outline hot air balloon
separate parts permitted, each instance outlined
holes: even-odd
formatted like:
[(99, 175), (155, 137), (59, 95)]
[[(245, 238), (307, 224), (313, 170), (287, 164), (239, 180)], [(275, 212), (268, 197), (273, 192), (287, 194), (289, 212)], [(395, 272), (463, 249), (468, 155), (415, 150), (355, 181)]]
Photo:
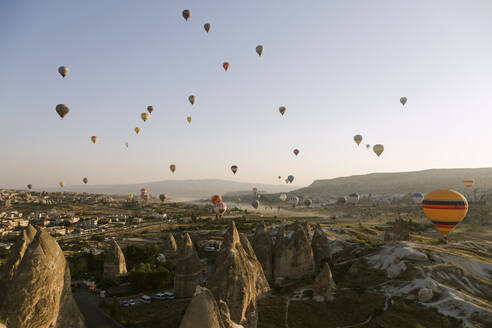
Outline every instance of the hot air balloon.
[(150, 113), (148, 114), (152, 114), (153, 110), (154, 112), (154, 107), (150, 105), (148, 106), (147, 107), (147, 111)]
[(229, 68), (230, 64), (229, 62), (224, 62), (222, 66), (223, 66), (223, 67), (226, 72)]
[(363, 139), (361, 135), (357, 134), (359, 135), (355, 135), (353, 138), (353, 139), (356, 143), (358, 145), (361, 143), (362, 139)]
[(258, 193), (258, 189), (259, 188), (255, 187), (253, 188), (252, 189), (253, 193), (256, 195)]
[(143, 200), (146, 201), (150, 200), (150, 196), (147, 192), (146, 194), (142, 195)]
[(189, 116), (187, 118), (188, 123), (191, 124), (192, 120), (192, 118), (193, 117)]
[(99, 137), (96, 136), (91, 136), (91, 138), (90, 138), (93, 144), (95, 144), (97, 142), (97, 138)]
[(289, 175), (287, 178), (288, 182), (292, 183), (294, 180), (294, 176), (293, 175)]
[(260, 56), (261, 56), (264, 50), (264, 49), (263, 45), (258, 45), (256, 48), (256, 53)]
[(128, 148), (129, 144), (130, 143), (126, 142), (125, 143), (126, 148)]
[(378, 157), (381, 155), (384, 150), (384, 146), (380, 144), (377, 144), (373, 146), (373, 150), (375, 154), (376, 153)]
[(293, 195), (289, 195), (287, 198), (287, 202), (291, 204), (295, 207), (299, 202), (299, 198), (297, 196)]
[(172, 173), (174, 173), (176, 169), (176, 165), (175, 164), (171, 164), (169, 167)]
[(279, 106), (279, 111), (281, 115), (284, 115), (286, 111), (286, 107), (285, 106), (281, 106), (280, 108)]
[(135, 130), (136, 134), (139, 134), (140, 130), (140, 128), (139, 127), (135, 127), (134, 132)]
[(141, 113), (141, 116), (140, 114), (142, 120), (145, 122), (146, 122), (149, 117), (149, 114), (144, 112), (145, 113)]
[(182, 14), (183, 18), (187, 21), (191, 15), (191, 11), (187, 9), (185, 10), (183, 10)]
[(67, 115), (69, 111), (69, 107), (67, 105), (63, 104), (58, 104), (56, 107), (56, 111), (61, 118), (62, 119)]
[(88, 178), (86, 177), (83, 178), (83, 183), (86, 184), (88, 183)]
[(445, 238), (451, 233), (458, 223), (460, 223), (466, 215), (468, 210), (468, 203), (465, 197), (461, 194), (453, 190), (447, 189), (438, 189), (427, 194), (422, 202), (423, 211)]
[(232, 165), (231, 168), (231, 172), (232, 170), (233, 174), (237, 174), (236, 173), (238, 169), (238, 166), (236, 165)]
[(312, 204), (312, 200), (310, 199), (306, 199), (304, 202), (305, 206), (310, 207)]
[(294, 149), (293, 152), (295, 155), (296, 157), (299, 153), (299, 150), (298, 149)]
[(30, 191), (32, 188), (32, 184), (28, 184), (27, 187)]
[(407, 100), (407, 98), (405, 97), (401, 97), (400, 99), (400, 103), (404, 106), (406, 104)]
[(278, 176), (279, 181), (281, 178), (281, 176)]
[(346, 201), (347, 203), (356, 204), (359, 202), (359, 195), (356, 193), (352, 193), (350, 194), (346, 197)]
[(64, 183), (62, 180), (60, 183), (59, 181), (59, 186), (63, 188), (64, 187)]
[(285, 201), (287, 198), (287, 196), (284, 192), (282, 195), (281, 193), (279, 197), (281, 201)]
[(61, 75), (63, 78), (68, 75), (70, 71), (68, 67), (64, 66), (60, 66), (58, 69), (58, 71)]
[(163, 193), (164, 194), (160, 194), (159, 197), (162, 203), (163, 202), (166, 200), (167, 196), (167, 195)]
[(370, 144), (366, 144), (366, 148), (369, 149), (370, 148)]
[(422, 193), (418, 192), (417, 193), (413, 193), (411, 197), (412, 197), (412, 199), (415, 203), (419, 204), (423, 201), (424, 197), (424, 195)]
[(471, 189), (473, 187), (474, 183), (474, 179), (470, 178), (466, 178), (463, 180), (463, 184), (467, 187), (465, 188)]
[(257, 209), (259, 207), (260, 203), (256, 198), (255, 200), (253, 200), (251, 204), (253, 207), (253, 208)]
[(289, 183), (289, 179), (287, 179), (289, 178), (285, 179), (285, 183), (288, 184)]
[(227, 209), (227, 205), (226, 204), (222, 202), (217, 202), (219, 203), (214, 204), (214, 209), (217, 215), (221, 216), (225, 213)]
[(188, 98), (189, 101), (193, 106), (196, 100), (196, 96), (192, 95), (191, 94)]
[(205, 23), (204, 26), (204, 28), (207, 33), (209, 32), (211, 28), (211, 24), (209, 23)]

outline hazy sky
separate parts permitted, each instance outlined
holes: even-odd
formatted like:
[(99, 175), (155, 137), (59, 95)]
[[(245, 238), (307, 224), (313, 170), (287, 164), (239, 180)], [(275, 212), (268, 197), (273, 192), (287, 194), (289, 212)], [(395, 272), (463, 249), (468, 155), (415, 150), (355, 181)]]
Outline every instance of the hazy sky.
[[(492, 166), (491, 136), (492, 114), (492, 0), (468, 0), (352, 0), (299, 0), (85, 1), (33, 1), (0, 1), (0, 187), (23, 186), (29, 182), (37, 186), (55, 186), (61, 179), (68, 185), (81, 183), (82, 177), (87, 176), (92, 184), (111, 183), (134, 183), (168, 179), (218, 178), (249, 182), (279, 183), (276, 176), (294, 174), (296, 185), (307, 185), (315, 179), (372, 172), (413, 170), (443, 167), (473, 167)], [(383, 143), (386, 149), (380, 158), (365, 148), (365, 144)], [(72, 111), (61, 121), (54, 108), (58, 103), (66, 103)], [(146, 124), (138, 117), (151, 103), (156, 109)], [(63, 80), (57, 71), (59, 65), (67, 65), (72, 72)], [(364, 140), (359, 148), (352, 139), (355, 134), (363, 134)], [(184, 8), (193, 12), (187, 23), (180, 14)], [(261, 58), (254, 52), (259, 43), (266, 48)], [(205, 33), (202, 25), (208, 21), (213, 25), (209, 34)], [(198, 97), (193, 108), (187, 99), (191, 93)], [(232, 65), (227, 73), (220, 66), (227, 60)], [(235, 177), (229, 169), (234, 163), (240, 167)], [(278, 113), (280, 105), (288, 107), (284, 117)], [(399, 102), (401, 95), (409, 98), (404, 108)], [(178, 166), (173, 176), (168, 168), (172, 162)], [(96, 146), (89, 141), (92, 135), (100, 137)], [(143, 129), (138, 137), (133, 131), (136, 125)], [(298, 158), (291, 152), (295, 148), (301, 149)], [(191, 126), (186, 121), (187, 115), (194, 117)]]

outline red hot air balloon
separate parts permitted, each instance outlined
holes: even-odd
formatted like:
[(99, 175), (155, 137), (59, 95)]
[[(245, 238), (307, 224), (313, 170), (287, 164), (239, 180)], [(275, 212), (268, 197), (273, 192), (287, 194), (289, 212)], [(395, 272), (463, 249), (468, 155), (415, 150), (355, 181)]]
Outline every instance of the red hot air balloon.
[(212, 205), (213, 203), (214, 205), (218, 203), (222, 202), (222, 197), (219, 195), (213, 195), (211, 198)]
[(222, 202), (217, 202), (219, 203), (214, 204), (214, 209), (217, 215), (222, 216), (225, 212), (227, 210), (227, 206), (226, 204)]
[(229, 62), (224, 62), (222, 66), (223, 66), (224, 70), (227, 71), (228, 70), (230, 66)]

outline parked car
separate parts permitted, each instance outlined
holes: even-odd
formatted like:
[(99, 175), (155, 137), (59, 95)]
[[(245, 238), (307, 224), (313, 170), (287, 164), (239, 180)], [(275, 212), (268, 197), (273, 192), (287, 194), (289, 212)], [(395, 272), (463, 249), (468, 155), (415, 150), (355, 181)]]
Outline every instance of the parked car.
[(172, 292), (165, 292), (163, 293), (166, 299), (174, 299), (175, 297), (174, 298), (174, 293)]
[(151, 303), (151, 297), (150, 297), (146, 295), (142, 295), (141, 297), (140, 295), (140, 301), (144, 303)]
[(132, 299), (131, 298), (128, 302), (129, 305), (132, 306), (136, 305), (136, 302)]
[(164, 300), (166, 299), (166, 295), (165, 297), (164, 293), (157, 293), (153, 295), (152, 298), (156, 300)]
[(122, 306), (127, 307), (129, 306), (129, 303), (126, 301), (124, 301), (120, 303)]

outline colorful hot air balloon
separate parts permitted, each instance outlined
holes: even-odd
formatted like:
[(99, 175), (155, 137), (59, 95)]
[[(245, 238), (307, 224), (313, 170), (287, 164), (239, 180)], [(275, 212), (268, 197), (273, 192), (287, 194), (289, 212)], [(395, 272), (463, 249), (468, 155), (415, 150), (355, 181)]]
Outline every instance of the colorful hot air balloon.
[(96, 136), (91, 136), (91, 138), (90, 138), (93, 144), (95, 144), (97, 141), (98, 137)]
[(379, 157), (382, 153), (384, 150), (384, 146), (381, 144), (377, 144), (373, 146), (373, 150), (375, 154)]
[(260, 203), (256, 198), (255, 200), (253, 200), (251, 204), (253, 208), (257, 209), (259, 207)]
[(361, 135), (357, 134), (359, 135), (355, 135), (353, 138), (353, 139), (356, 143), (358, 145), (361, 143), (362, 139), (363, 139)]
[(146, 112), (142, 113), (141, 112), (141, 116), (140, 114), (142, 120), (145, 122), (146, 122), (149, 117), (149, 113), (144, 113)]
[(224, 62), (222, 66), (223, 66), (224, 70), (227, 71), (229, 69), (230, 65), (230, 63), (228, 62)]
[(154, 107), (150, 105), (148, 106), (147, 107), (147, 111), (150, 113), (148, 114), (152, 114), (153, 110), (154, 112)]
[(135, 127), (134, 132), (135, 130), (136, 134), (139, 134), (140, 130), (140, 128), (139, 127)]
[(69, 111), (69, 107), (67, 105), (63, 104), (58, 104), (56, 107), (56, 111), (61, 118), (62, 119), (67, 115)]
[(422, 193), (418, 192), (417, 193), (413, 193), (412, 195), (412, 199), (415, 203), (419, 204), (423, 201), (424, 197), (424, 195)]
[(347, 203), (356, 204), (359, 202), (359, 195), (356, 193), (352, 193), (350, 194), (346, 197), (346, 201)]
[(172, 173), (174, 173), (176, 170), (176, 165), (175, 164), (171, 164), (169, 167)]
[(466, 215), (468, 210), (468, 203), (465, 197), (461, 194), (453, 190), (445, 189), (438, 189), (427, 194), (422, 202), (423, 211), (445, 238), (451, 233), (458, 223), (460, 223)]
[(236, 173), (238, 169), (238, 166), (236, 165), (232, 165), (231, 168), (231, 172), (232, 170), (233, 174), (237, 174)]
[(289, 195), (287, 198), (287, 202), (291, 204), (295, 207), (299, 202), (299, 198), (297, 196), (293, 195)]
[(129, 194), (128, 196), (128, 200), (131, 201), (133, 200), (134, 196), (133, 194)]
[(296, 157), (299, 153), (299, 150), (298, 149), (294, 149), (293, 152), (295, 155)]
[(190, 125), (192, 121), (192, 117), (190, 116), (187, 117), (187, 121)]
[(191, 94), (188, 98), (189, 101), (193, 106), (196, 100), (196, 96), (192, 95)]
[(191, 11), (187, 9), (185, 10), (183, 10), (182, 14), (183, 18), (187, 21), (191, 15)]
[(253, 188), (252, 189), (253, 193), (256, 195), (258, 193), (258, 189), (259, 188), (255, 187)]
[(281, 106), (280, 108), (279, 106), (279, 111), (282, 116), (284, 115), (286, 111), (286, 107), (285, 106)]
[(68, 67), (64, 66), (60, 66), (58, 69), (58, 71), (61, 75), (63, 78), (68, 75), (70, 71)]
[(126, 149), (127, 148), (129, 147), (129, 143), (127, 142), (125, 142)]
[(217, 202), (219, 203), (214, 204), (214, 209), (217, 215), (221, 216), (225, 213), (227, 209), (227, 205), (226, 204), (222, 202)]
[(166, 200), (167, 196), (167, 195), (163, 193), (164, 194), (160, 194), (159, 197), (162, 203), (163, 202)]
[(28, 184), (27, 187), (30, 191), (32, 188), (32, 184)]
[(308, 207), (310, 207), (312, 205), (312, 201), (311, 199), (307, 199), (304, 201), (304, 205)]
[(400, 103), (404, 106), (406, 104), (407, 100), (407, 98), (405, 97), (401, 97), (400, 99)]
[(222, 197), (219, 195), (213, 195), (211, 198), (211, 200), (212, 204), (216, 204), (222, 202)]
[(86, 177), (84, 177), (82, 181), (83, 181), (84, 184), (87, 184), (88, 182), (88, 178)]
[(463, 180), (463, 184), (467, 187), (465, 188), (471, 189), (473, 187), (474, 183), (474, 179), (470, 178), (466, 178)]
[(60, 183), (59, 181), (59, 186), (63, 188), (64, 187), (64, 183), (62, 180)]
[(211, 24), (209, 23), (205, 23), (204, 26), (204, 28), (207, 33), (209, 32), (211, 28)]
[(287, 198), (287, 196), (284, 192), (282, 195), (281, 193), (279, 197), (281, 201), (285, 201)]
[(258, 45), (256, 48), (256, 53), (260, 56), (261, 56), (264, 50), (264, 49), (263, 45)]
[(294, 176), (293, 175), (289, 175), (287, 178), (288, 182), (292, 183), (294, 180)]

